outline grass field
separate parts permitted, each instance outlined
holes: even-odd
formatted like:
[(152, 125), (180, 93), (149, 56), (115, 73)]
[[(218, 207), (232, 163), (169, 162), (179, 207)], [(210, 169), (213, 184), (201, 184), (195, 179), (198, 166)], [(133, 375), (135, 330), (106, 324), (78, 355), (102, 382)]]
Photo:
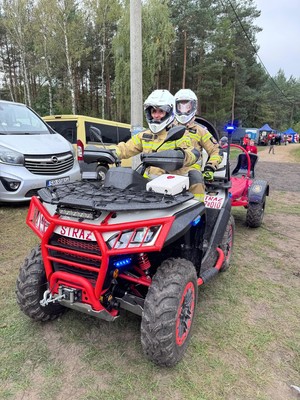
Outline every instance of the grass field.
[(300, 386), (300, 333), (299, 329), (300, 287), (299, 253), (300, 211), (298, 206), (290, 207), (291, 195), (273, 191), (272, 197), (268, 200), (266, 217), (262, 227), (256, 230), (245, 227), (245, 209), (235, 209), (236, 237), (231, 269), (200, 289), (197, 313), (192, 339), (184, 360), (172, 369), (159, 368), (146, 360), (142, 353), (140, 342), (140, 318), (125, 311), (115, 323), (107, 323), (70, 310), (60, 318), (50, 323), (35, 323), (19, 311), (15, 297), (15, 283), (19, 267), (30, 250), (38, 241), (25, 224), (27, 206), (0, 208), (1, 223), (0, 304), (0, 399), (45, 400), (67, 399), (80, 400), (156, 400), (160, 399), (183, 400), (286, 400), (295, 398), (290, 385)]

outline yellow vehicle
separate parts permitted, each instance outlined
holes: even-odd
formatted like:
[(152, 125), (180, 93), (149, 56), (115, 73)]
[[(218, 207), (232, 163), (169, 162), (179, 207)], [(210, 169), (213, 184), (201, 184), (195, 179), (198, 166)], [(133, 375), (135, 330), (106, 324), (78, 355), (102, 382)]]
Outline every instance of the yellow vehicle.
[[(77, 156), (83, 178), (94, 178), (96, 173), (97, 179), (103, 180), (109, 167), (108, 165), (100, 164), (86, 164), (83, 160), (84, 150), (87, 145), (94, 145), (111, 149), (116, 147), (115, 145), (122, 141), (126, 142), (131, 136), (130, 125), (128, 124), (81, 115), (53, 115), (43, 117), (43, 120), (53, 129), (60, 134), (71, 143), (72, 143), (77, 152)], [(96, 136), (90, 129), (91, 125), (99, 129), (101, 133), (101, 137)], [(131, 167), (132, 159), (122, 160), (122, 167)]]

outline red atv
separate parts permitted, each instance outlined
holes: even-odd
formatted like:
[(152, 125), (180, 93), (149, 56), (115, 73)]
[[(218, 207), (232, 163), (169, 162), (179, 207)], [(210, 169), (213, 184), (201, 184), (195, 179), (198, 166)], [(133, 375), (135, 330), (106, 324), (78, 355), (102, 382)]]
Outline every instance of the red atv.
[[(230, 147), (226, 146), (223, 147), (224, 156), (221, 164), (218, 170), (215, 174), (215, 179), (222, 175), (230, 176), (231, 187), (229, 190), (231, 198), (231, 205), (234, 207), (243, 207), (247, 209), (246, 218), (246, 224), (252, 228), (260, 227), (263, 220), (266, 202), (266, 198), (269, 194), (269, 186), (268, 182), (260, 179), (255, 179), (255, 166), (258, 160), (258, 156), (255, 154), (249, 153), (242, 147), (236, 144), (230, 144)], [(201, 117), (196, 117), (196, 122), (206, 127), (214, 137), (219, 137), (216, 128), (207, 120)], [(238, 148), (241, 152), (238, 156), (236, 166), (232, 169), (229, 162), (226, 160), (230, 160), (230, 148)], [(206, 152), (203, 156), (202, 169), (204, 165), (207, 157)], [(206, 196), (205, 203), (209, 202), (209, 196)]]
[[(231, 215), (231, 203), (228, 190), (231, 184), (226, 176), (210, 184), (210, 209), (197, 201), (189, 191), (189, 177), (165, 174), (149, 182), (143, 177), (146, 167), (155, 166), (167, 171), (173, 171), (182, 167), (185, 155), (181, 149), (162, 151), (143, 155), (141, 167), (138, 171), (123, 167), (110, 168), (103, 183), (98, 181), (85, 181), (41, 189), (38, 197), (32, 197), (26, 222), (40, 239), (41, 244), (32, 250), (21, 267), (17, 281), (17, 301), (22, 311), (35, 321), (46, 321), (55, 319), (68, 308), (108, 321), (114, 321), (124, 309), (141, 316), (141, 343), (146, 356), (158, 365), (173, 366), (183, 357), (191, 336), (191, 330), (197, 305), (198, 287), (209, 281), (221, 271), (228, 268), (233, 245), (234, 221)], [(85, 152), (85, 161), (90, 162), (104, 161), (110, 164), (118, 163), (113, 153), (109, 150), (88, 147)], [(186, 130), (182, 126), (170, 130), (166, 140), (178, 140)]]
[(237, 164), (231, 173), (231, 180), (232, 186), (230, 190), (231, 198), (231, 203), (233, 207), (242, 206), (247, 209), (246, 218), (246, 223), (249, 227), (254, 228), (260, 227), (263, 220), (266, 202), (266, 198), (269, 194), (269, 186), (268, 182), (260, 179), (255, 179), (255, 166), (258, 160), (258, 156), (255, 154), (249, 153), (241, 146), (234, 144), (230, 144), (230, 148), (237, 148), (243, 152), (238, 155)]

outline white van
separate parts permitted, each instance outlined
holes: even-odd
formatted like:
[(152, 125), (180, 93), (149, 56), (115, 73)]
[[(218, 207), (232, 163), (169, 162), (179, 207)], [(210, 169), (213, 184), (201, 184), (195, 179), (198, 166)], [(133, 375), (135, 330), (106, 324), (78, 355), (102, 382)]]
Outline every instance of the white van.
[(75, 181), (81, 178), (80, 170), (75, 151), (70, 143), (59, 134), (50, 129), (37, 114), (24, 104), (0, 100), (0, 202), (22, 202), (30, 200), (32, 196), (37, 194), (37, 190), (43, 187), (57, 185)]

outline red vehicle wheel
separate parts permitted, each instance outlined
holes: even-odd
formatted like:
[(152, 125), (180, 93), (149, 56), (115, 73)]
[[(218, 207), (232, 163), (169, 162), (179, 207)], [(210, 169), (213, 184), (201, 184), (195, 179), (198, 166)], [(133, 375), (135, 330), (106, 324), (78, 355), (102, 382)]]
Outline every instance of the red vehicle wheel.
[(265, 199), (260, 203), (250, 203), (248, 206), (246, 217), (246, 224), (251, 228), (256, 228), (261, 226), (264, 217), (265, 205)]
[(43, 322), (56, 319), (67, 309), (58, 303), (51, 303), (44, 307), (39, 303), (43, 298), (44, 293), (48, 287), (44, 266), (42, 258), (40, 245), (31, 251), (21, 267), (17, 281), (16, 289), (17, 301), (21, 309), (27, 316), (36, 321), (43, 321)]
[(158, 269), (153, 279), (145, 300), (141, 326), (141, 341), (144, 352), (149, 359), (155, 363), (162, 366), (173, 366), (181, 360), (185, 352), (190, 339), (197, 301), (197, 296), (198, 292), (196, 271), (194, 265), (188, 260), (171, 258), (164, 261)]

